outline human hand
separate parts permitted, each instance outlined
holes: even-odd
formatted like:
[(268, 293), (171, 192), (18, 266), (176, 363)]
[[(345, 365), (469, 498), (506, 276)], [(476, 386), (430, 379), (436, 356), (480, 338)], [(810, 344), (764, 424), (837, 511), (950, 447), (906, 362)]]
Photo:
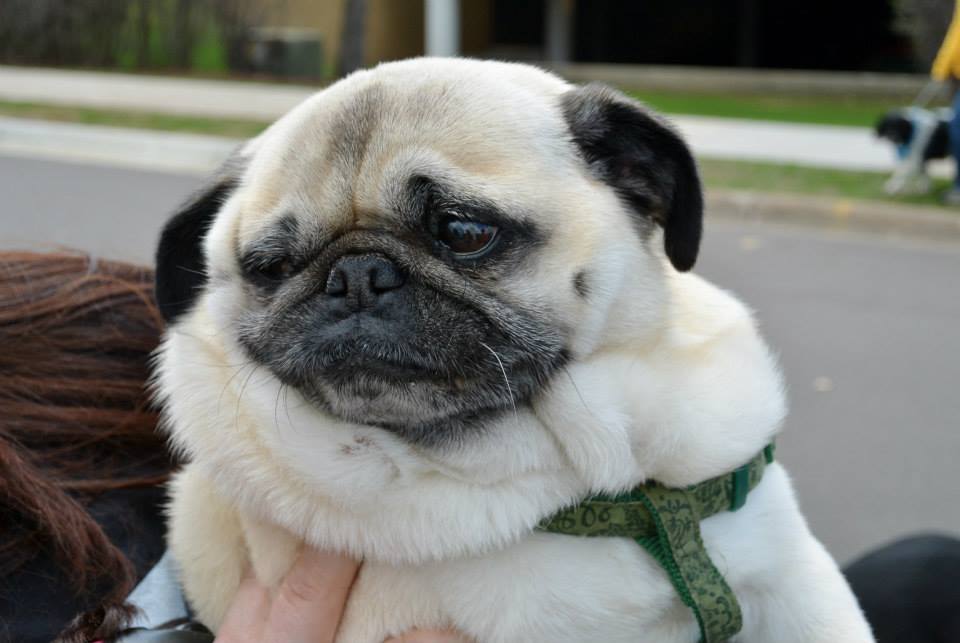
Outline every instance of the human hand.
[[(281, 641), (285, 643), (333, 643), (349, 593), (359, 568), (359, 563), (343, 556), (327, 553), (311, 548), (305, 548), (274, 593), (257, 581), (251, 572), (243, 579), (214, 643), (264, 643), (268, 641)], [(451, 631), (416, 631), (391, 639), (386, 643), (464, 643), (468, 641)]]

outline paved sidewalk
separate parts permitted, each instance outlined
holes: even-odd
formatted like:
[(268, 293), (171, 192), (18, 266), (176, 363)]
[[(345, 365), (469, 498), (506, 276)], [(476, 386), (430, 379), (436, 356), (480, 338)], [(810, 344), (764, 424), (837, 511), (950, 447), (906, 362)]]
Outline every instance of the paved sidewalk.
[(143, 111), (147, 112), (272, 121), (318, 89), (304, 86), (186, 78), (86, 71), (70, 71), (53, 69), (0, 66), (0, 100)]
[[(47, 103), (228, 118), (242, 118), (269, 121), (276, 118), (318, 89), (314, 87), (81, 71), (70, 71), (0, 66), (0, 100)], [(674, 116), (673, 120), (685, 134), (697, 155), (706, 158), (749, 160), (852, 170), (889, 171), (893, 166), (893, 153), (890, 145), (875, 138), (869, 128), (845, 127), (687, 116)], [(952, 175), (952, 162), (935, 163), (931, 173), (941, 176)]]
[[(806, 124), (688, 116), (670, 117), (685, 135), (697, 156), (708, 158), (768, 162), (847, 170), (892, 171), (895, 162), (892, 145), (876, 138), (870, 128)], [(953, 176), (953, 162), (945, 160), (931, 163), (928, 169), (932, 175), (947, 178)]]

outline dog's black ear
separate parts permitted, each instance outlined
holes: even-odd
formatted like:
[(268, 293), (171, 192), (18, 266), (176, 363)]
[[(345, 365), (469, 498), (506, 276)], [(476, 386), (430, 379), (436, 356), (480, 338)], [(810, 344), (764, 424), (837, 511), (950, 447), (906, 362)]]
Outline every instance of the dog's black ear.
[(878, 119), (874, 128), (874, 133), (877, 138), (889, 138), (890, 129), (893, 118), (890, 114), (885, 114)]
[(878, 137), (886, 139), (897, 145), (902, 145), (908, 143), (912, 137), (913, 133), (913, 125), (909, 118), (900, 113), (890, 113), (881, 118), (876, 127), (876, 133)]
[(562, 108), (574, 140), (594, 174), (613, 187), (632, 208), (641, 231), (646, 230), (651, 219), (664, 227), (665, 253), (675, 268), (682, 271), (692, 268), (697, 258), (702, 232), (703, 204), (702, 189), (695, 161), (680, 135), (661, 119), (630, 98), (604, 85), (591, 84), (568, 91), (562, 97)]
[(156, 254), (155, 294), (160, 311), (167, 324), (171, 324), (194, 303), (207, 279), (205, 259), (203, 253), (203, 240), (221, 206), (236, 186), (239, 180), (242, 165), (235, 159), (231, 159), (224, 164), (211, 180), (183, 203), (167, 223), (162, 232)]

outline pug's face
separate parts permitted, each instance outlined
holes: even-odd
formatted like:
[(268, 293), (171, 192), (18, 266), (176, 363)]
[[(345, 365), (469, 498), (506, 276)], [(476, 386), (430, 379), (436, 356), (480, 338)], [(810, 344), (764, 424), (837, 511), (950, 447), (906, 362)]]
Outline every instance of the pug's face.
[(644, 325), (644, 315), (655, 316), (661, 303), (653, 300), (664, 269), (650, 241), (663, 239), (667, 258), (681, 271), (693, 266), (700, 238), (701, 196), (695, 165), (682, 141), (664, 123), (627, 98), (603, 87), (577, 88), (532, 67), (477, 61), (423, 59), (389, 64), (348, 77), (299, 106), (247, 146), (167, 224), (158, 250), (157, 296), (167, 321), (175, 327), (200, 306), (208, 310), (221, 342), (232, 344), (323, 413), (358, 424), (378, 426), (423, 447), (467, 438), (492, 418), (528, 403), (568, 362), (604, 343), (616, 325)]

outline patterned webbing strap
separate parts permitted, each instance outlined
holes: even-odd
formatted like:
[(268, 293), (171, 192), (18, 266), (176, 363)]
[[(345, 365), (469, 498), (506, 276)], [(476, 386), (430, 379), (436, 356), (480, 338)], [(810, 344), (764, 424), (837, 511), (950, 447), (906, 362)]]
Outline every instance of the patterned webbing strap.
[(540, 523), (538, 530), (560, 534), (595, 537), (600, 536), (632, 538), (645, 549), (665, 570), (684, 604), (693, 609), (701, 634), (701, 643), (716, 643), (727, 640), (740, 631), (742, 624), (741, 611), (735, 595), (709, 557), (701, 538), (699, 524), (703, 519), (723, 511), (736, 511), (745, 504), (748, 492), (758, 484), (766, 466), (774, 459), (774, 447), (772, 443), (750, 461), (733, 472), (681, 489), (667, 488), (653, 481), (615, 497), (598, 495), (557, 513)]

